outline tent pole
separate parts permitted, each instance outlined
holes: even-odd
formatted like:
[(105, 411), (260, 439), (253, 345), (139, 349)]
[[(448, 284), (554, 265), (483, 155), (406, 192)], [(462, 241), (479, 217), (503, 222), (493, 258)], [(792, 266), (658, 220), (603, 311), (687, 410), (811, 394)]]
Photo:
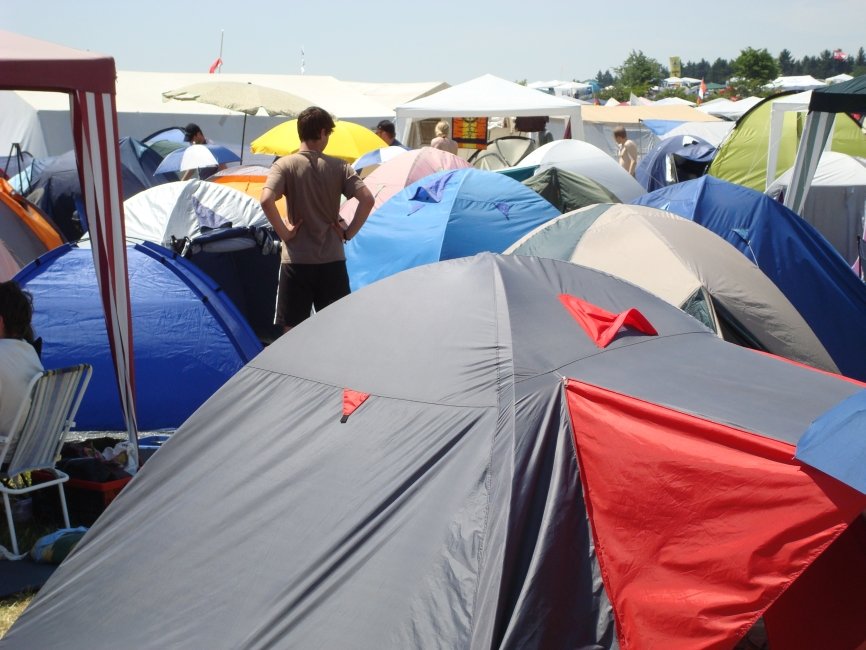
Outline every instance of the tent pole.
[(243, 120), (242, 132), (241, 145), (241, 149), (240, 158), (241, 156), (240, 164), (243, 165), (244, 150), (245, 130), (246, 123), (247, 119), (247, 113), (244, 113)]

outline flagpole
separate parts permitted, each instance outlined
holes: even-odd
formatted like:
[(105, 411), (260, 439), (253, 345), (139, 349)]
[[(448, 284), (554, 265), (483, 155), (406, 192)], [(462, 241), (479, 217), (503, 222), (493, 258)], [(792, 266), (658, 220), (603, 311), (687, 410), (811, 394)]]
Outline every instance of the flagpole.
[(218, 59), (220, 63), (219, 64), (217, 71), (219, 73), (221, 72), (222, 62), (222, 58), (224, 38), (224, 30), (221, 29), (219, 54)]

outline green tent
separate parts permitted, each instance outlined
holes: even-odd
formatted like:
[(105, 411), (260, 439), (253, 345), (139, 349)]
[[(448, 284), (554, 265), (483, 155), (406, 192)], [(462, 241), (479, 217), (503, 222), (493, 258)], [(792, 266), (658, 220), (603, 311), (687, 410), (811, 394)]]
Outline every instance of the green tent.
[[(797, 98), (809, 93), (783, 93), (767, 98), (742, 116), (728, 137), (722, 144), (708, 171), (709, 175), (763, 192), (769, 184), (794, 164), (799, 138), (802, 133), (806, 117), (805, 109), (809, 101), (807, 97), (801, 111), (795, 107)], [(866, 137), (853, 119), (846, 116), (837, 121), (830, 149), (837, 152), (866, 158)], [(767, 173), (773, 104), (778, 104), (777, 110), (785, 105), (779, 137), (775, 169), (768, 180)]]
[(595, 203), (618, 203), (622, 202), (614, 194), (593, 180), (583, 175), (573, 172), (562, 170), (555, 167), (550, 167), (540, 173), (522, 181), (524, 185), (528, 186), (553, 205), (563, 213), (578, 209)]

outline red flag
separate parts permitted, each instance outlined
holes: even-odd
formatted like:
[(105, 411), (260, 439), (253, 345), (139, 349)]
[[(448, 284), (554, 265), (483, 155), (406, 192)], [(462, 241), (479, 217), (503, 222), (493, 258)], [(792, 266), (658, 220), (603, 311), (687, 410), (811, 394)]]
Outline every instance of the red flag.
[(847, 59), (848, 54), (844, 53), (841, 49), (836, 49), (833, 53), (833, 59), (836, 60), (843, 60)]
[(222, 61), (221, 57), (218, 57), (213, 63), (210, 67), (209, 72), (211, 74), (215, 73), (217, 69), (221, 67), (223, 62)]

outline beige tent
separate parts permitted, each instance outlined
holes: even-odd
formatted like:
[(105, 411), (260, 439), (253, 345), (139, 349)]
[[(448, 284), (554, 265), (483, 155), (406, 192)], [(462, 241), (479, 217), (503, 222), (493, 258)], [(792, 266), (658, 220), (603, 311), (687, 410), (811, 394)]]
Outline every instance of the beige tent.
[(619, 124), (626, 128), (629, 138), (637, 143), (640, 155), (648, 152), (657, 141), (655, 134), (642, 124), (648, 120), (656, 120), (672, 122), (719, 122), (719, 118), (686, 105), (654, 105), (582, 106), (582, 117), (584, 129), (584, 139), (612, 156), (616, 157), (616, 147), (613, 137), (613, 129)]
[(698, 224), (668, 212), (649, 207), (620, 204), (598, 204), (568, 213), (543, 225), (517, 242), (505, 252), (565, 260), (607, 272), (636, 284), (694, 316), (724, 339), (833, 372), (839, 372), (826, 350), (802, 317), (770, 279), (729, 243)]

